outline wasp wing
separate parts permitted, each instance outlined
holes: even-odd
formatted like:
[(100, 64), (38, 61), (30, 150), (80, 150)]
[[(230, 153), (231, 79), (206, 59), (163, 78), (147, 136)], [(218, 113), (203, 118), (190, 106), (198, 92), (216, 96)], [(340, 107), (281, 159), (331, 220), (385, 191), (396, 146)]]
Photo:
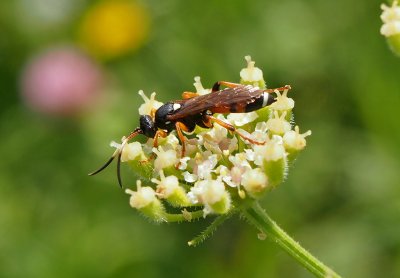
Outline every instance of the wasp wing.
[(245, 85), (232, 88), (228, 88), (207, 94), (195, 97), (189, 99), (172, 101), (182, 106), (172, 114), (167, 116), (167, 119), (171, 121), (178, 121), (178, 120), (189, 116), (198, 114), (208, 110), (214, 113), (221, 113), (244, 112), (247, 105), (255, 101), (264, 91), (250, 85), (244, 86)]

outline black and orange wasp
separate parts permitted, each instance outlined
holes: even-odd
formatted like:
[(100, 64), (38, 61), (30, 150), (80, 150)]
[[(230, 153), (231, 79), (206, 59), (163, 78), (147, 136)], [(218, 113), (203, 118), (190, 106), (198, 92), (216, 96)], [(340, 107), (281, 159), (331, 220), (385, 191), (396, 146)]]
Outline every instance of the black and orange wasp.
[[(181, 157), (185, 157), (185, 137), (182, 132), (190, 133), (198, 126), (204, 128), (211, 128), (215, 122), (253, 144), (263, 145), (266, 142), (258, 142), (237, 131), (233, 125), (213, 116), (216, 113), (226, 114), (231, 113), (241, 113), (255, 111), (271, 104), (276, 101), (276, 97), (272, 94), (277, 90), (282, 91), (290, 89), (290, 85), (272, 89), (263, 89), (250, 85), (245, 85), (222, 81), (217, 81), (212, 88), (211, 93), (203, 95), (191, 92), (184, 92), (181, 100), (170, 101), (164, 104), (156, 110), (152, 111), (151, 115), (141, 115), (139, 120), (140, 126), (131, 132), (123, 141), (121, 147), (117, 149), (108, 161), (101, 167), (88, 175), (94, 175), (102, 171), (117, 157), (117, 176), (119, 185), (122, 187), (122, 183), (120, 173), (120, 166), (122, 150), (127, 143), (136, 136), (140, 134), (150, 138), (154, 138), (154, 147), (158, 147), (158, 138), (167, 136), (171, 131), (176, 130), (178, 137), (182, 144)], [(220, 90), (221, 85), (227, 88)]]

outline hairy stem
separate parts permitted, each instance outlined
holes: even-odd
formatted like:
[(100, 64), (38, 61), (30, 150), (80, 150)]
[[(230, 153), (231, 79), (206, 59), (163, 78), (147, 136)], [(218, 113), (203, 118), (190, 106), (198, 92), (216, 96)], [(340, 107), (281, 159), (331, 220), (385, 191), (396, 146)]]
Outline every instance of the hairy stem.
[(293, 239), (274, 222), (257, 202), (242, 211), (243, 215), (255, 226), (261, 231), (266, 234), (269, 239), (275, 242), (309, 271), (317, 277), (339, 278), (340, 276), (331, 269), (325, 265), (306, 250), (297, 242)]

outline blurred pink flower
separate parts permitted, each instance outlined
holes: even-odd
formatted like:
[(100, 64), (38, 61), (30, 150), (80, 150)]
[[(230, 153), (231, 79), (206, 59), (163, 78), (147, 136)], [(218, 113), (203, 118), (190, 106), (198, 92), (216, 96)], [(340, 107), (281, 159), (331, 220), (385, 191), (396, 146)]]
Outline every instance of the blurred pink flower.
[(33, 58), (27, 65), (21, 77), (21, 89), (22, 97), (25, 103), (34, 110), (50, 115), (63, 116), (70, 116), (78, 114), (85, 111), (99, 95), (103, 82), (103, 75), (100, 68), (88, 57), (78, 50), (71, 47), (65, 47), (47, 51)]

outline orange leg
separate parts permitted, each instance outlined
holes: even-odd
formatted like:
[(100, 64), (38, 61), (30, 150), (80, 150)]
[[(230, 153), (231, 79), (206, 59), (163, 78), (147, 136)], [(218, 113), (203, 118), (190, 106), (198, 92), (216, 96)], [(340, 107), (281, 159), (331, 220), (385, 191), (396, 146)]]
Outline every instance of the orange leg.
[(199, 94), (198, 93), (190, 92), (185, 91), (185, 92), (182, 93), (182, 99), (188, 99), (199, 96)]
[(157, 149), (158, 145), (158, 138), (160, 137), (164, 138), (168, 136), (166, 135), (168, 135), (166, 131), (159, 129), (156, 132), (156, 133), (154, 137), (153, 147), (156, 147)]
[(180, 139), (182, 146), (181, 157), (182, 159), (185, 155), (186, 146), (185, 145), (185, 140), (186, 140), (184, 135), (183, 134), (182, 130), (188, 132), (189, 132), (189, 130), (187, 126), (181, 122), (176, 122), (176, 124), (175, 125), (178, 137)]
[[(154, 139), (153, 143), (153, 147), (157, 148), (158, 146), (158, 138), (160, 137), (165, 138), (168, 134), (164, 130), (158, 129), (153, 139)], [(145, 163), (149, 162), (154, 159), (155, 159), (155, 153), (152, 153), (148, 159), (146, 160), (140, 161), (141, 163)]]
[(229, 82), (225, 81), (218, 81), (213, 85), (212, 90), (212, 92), (218, 91), (220, 90), (220, 86), (222, 85), (230, 88), (234, 88), (239, 86), (243, 86), (242, 84)]
[(275, 90), (282, 91), (286, 90), (290, 90), (291, 88), (291, 86), (290, 85), (286, 85), (283, 87), (276, 88), (270, 89), (266, 89), (262, 91), (266, 92), (271, 93), (275, 92)]
[(217, 123), (218, 124), (230, 131), (239, 135), (239, 136), (253, 144), (259, 145), (263, 145), (266, 143), (264, 142), (259, 142), (252, 139), (246, 136), (240, 132), (232, 125), (231, 124), (219, 119), (215, 117), (210, 115), (207, 115), (205, 116), (208, 121)]

